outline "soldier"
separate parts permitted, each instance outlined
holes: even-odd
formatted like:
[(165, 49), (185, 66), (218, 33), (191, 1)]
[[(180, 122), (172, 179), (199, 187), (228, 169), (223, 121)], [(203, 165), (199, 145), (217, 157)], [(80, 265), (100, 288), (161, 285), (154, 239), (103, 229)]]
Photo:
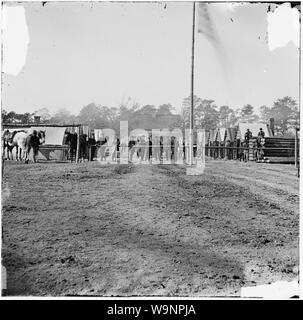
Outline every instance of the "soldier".
[(259, 148), (261, 145), (261, 140), (264, 138), (265, 134), (262, 128), (261, 127), (257, 137), (257, 144)]
[(252, 133), (248, 128), (247, 130), (244, 137), (246, 143), (249, 143), (249, 139), (253, 138), (252, 137)]
[(262, 128), (260, 128), (260, 130), (258, 134), (258, 138), (261, 137), (259, 138), (264, 138), (265, 136), (265, 134)]

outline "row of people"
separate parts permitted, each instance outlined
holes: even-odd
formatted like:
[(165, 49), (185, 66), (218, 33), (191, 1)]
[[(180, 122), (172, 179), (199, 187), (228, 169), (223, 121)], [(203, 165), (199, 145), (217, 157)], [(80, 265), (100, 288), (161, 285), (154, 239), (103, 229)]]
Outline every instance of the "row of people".
[(170, 137), (157, 136), (153, 137), (151, 135), (147, 138), (146, 136), (138, 136), (140, 137), (131, 136), (127, 144), (122, 146), (118, 137), (110, 141), (109, 137), (101, 137), (96, 144), (97, 148), (93, 152), (97, 159), (102, 161), (106, 161), (108, 155), (112, 161), (117, 161), (119, 154), (128, 148), (129, 161), (134, 161), (134, 156), (141, 161), (151, 161), (152, 159), (156, 161), (164, 161), (162, 160), (171, 161), (184, 160), (185, 156), (185, 141), (181, 141), (174, 136)]

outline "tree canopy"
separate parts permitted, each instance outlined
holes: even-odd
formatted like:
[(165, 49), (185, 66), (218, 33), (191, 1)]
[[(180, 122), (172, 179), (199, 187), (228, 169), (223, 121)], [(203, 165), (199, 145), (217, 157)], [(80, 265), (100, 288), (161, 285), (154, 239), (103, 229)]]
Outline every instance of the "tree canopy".
[[(172, 115), (173, 108), (171, 104), (165, 103), (158, 106), (148, 104), (142, 106), (138, 103), (130, 98), (124, 100), (116, 107), (107, 107), (93, 102), (83, 106), (78, 115), (75, 115), (65, 108), (58, 109), (52, 116), (47, 108), (41, 108), (33, 113), (18, 114), (13, 111), (8, 112), (2, 108), (2, 123), (33, 123), (35, 114), (39, 116), (42, 123), (66, 124), (80, 123), (88, 125), (91, 129), (98, 128), (112, 128), (119, 133), (120, 123), (121, 119), (129, 121), (129, 129), (143, 117), (153, 116), (154, 117)], [(284, 135), (289, 133), (291, 129), (299, 126), (299, 109), (296, 100), (288, 96), (278, 99), (274, 102), (272, 107), (262, 106), (260, 108), (261, 118), (255, 112), (255, 108), (251, 104), (247, 104), (242, 107), (236, 109), (227, 105), (218, 106), (213, 99), (203, 99), (194, 95), (194, 124), (195, 128), (203, 128), (206, 130), (222, 127), (231, 127), (236, 125), (239, 121), (250, 122), (254, 122), (260, 120), (268, 123), (270, 118), (274, 118), (275, 128), (276, 132)], [(180, 113), (181, 117), (176, 123), (176, 128), (184, 129), (189, 128), (190, 114), (191, 98), (187, 97), (183, 101), (182, 107)]]

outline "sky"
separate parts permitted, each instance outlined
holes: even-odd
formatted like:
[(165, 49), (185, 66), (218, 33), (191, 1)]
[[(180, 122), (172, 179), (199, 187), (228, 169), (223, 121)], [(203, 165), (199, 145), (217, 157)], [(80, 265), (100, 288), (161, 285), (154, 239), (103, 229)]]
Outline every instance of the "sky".
[[(77, 115), (82, 107), (92, 102), (110, 107), (117, 107), (122, 102), (130, 98), (141, 105), (152, 104), (156, 106), (170, 102), (178, 112), (181, 108), (183, 99), (190, 94), (192, 29), (192, 12), (193, 6), (191, 2), (126, 3), (107, 3), (61, 2), (41, 4), (42, 3), (10, 3), (9, 8), (18, 7), (22, 20), (18, 15), (19, 33), (15, 30), (18, 26), (11, 16), (4, 14), (5, 22), (3, 47), (2, 108), (19, 113), (35, 111), (42, 108), (48, 108), (52, 114), (63, 107)], [(257, 4), (245, 3), (232, 6), (224, 3), (211, 3), (208, 8), (216, 33), (219, 46), (215, 46), (203, 33), (195, 32), (195, 77), (194, 94), (205, 99), (213, 99), (218, 106), (227, 105), (235, 109), (249, 103), (258, 110), (261, 105), (272, 106), (274, 101), (287, 95), (299, 100), (299, 51), (294, 40), (275, 48), (268, 43), (268, 18), (273, 13), (267, 13), (268, 4)], [(15, 55), (23, 53), (19, 70), (10, 71), (8, 65), (11, 59), (18, 70)], [(295, 29), (294, 22), (283, 20), (285, 24), (282, 30)], [(15, 43), (15, 49), (10, 53), (10, 40)], [(278, 38), (282, 39), (282, 32), (278, 30)], [(25, 47), (24, 53), (16, 44)], [(296, 38), (297, 34), (294, 30), (292, 35)], [(195, 20), (199, 25), (199, 15)]]

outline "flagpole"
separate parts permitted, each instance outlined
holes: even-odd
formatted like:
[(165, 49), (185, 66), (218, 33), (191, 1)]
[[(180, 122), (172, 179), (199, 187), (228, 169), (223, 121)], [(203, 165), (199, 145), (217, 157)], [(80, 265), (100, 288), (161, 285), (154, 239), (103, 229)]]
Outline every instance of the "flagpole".
[(193, 166), (193, 139), (194, 119), (194, 59), (195, 39), (195, 2), (193, 2), (193, 16), (192, 35), (192, 45), (191, 64), (191, 103), (190, 122), (190, 137), (189, 148), (190, 146), (189, 155), (189, 164)]

